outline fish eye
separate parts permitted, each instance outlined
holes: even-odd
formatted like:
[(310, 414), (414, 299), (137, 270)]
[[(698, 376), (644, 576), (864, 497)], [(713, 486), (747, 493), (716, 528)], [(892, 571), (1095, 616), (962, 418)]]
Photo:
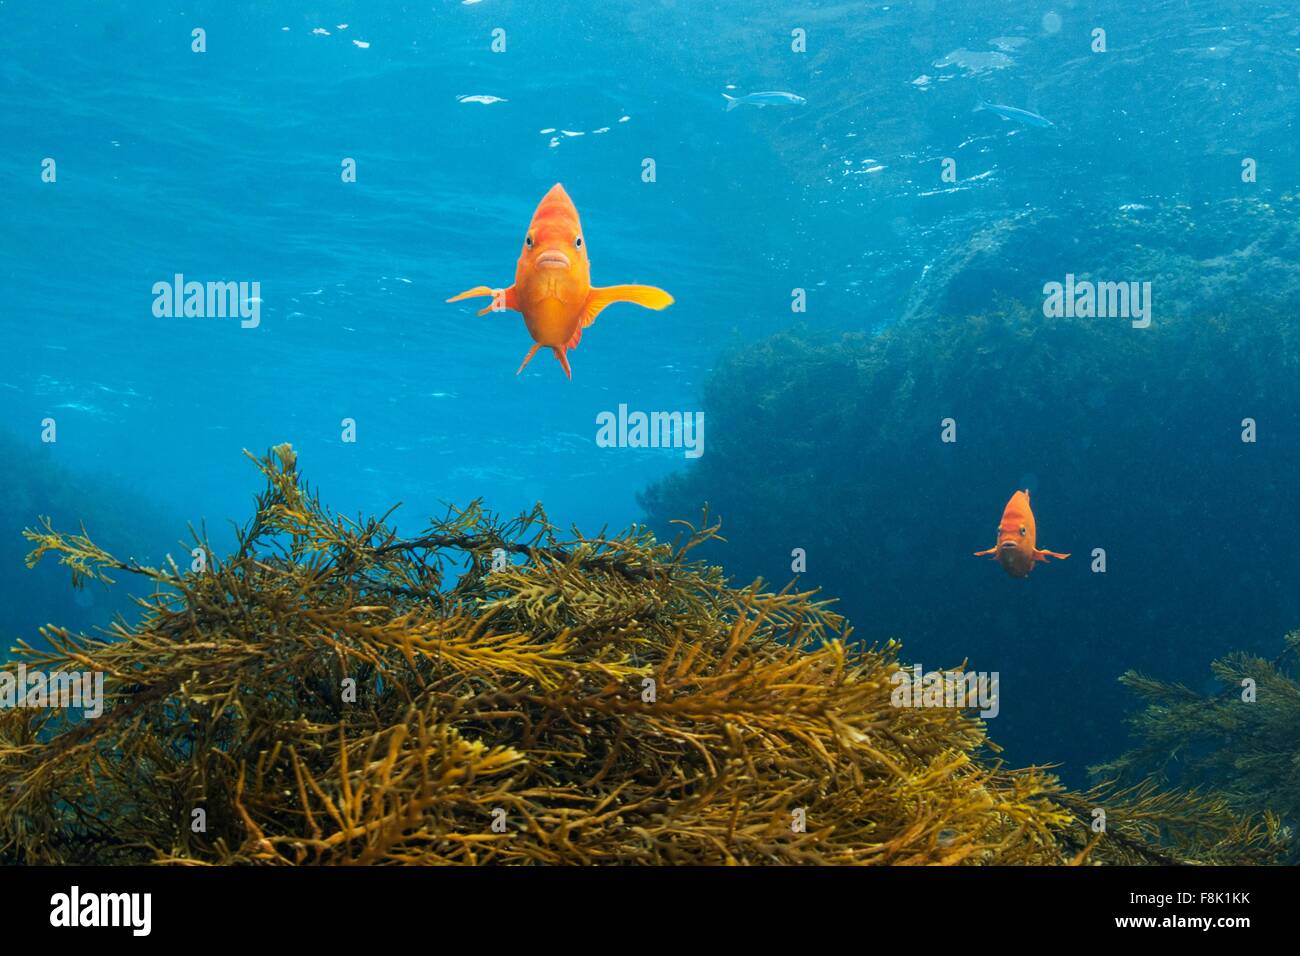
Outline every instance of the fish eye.
[(575, 240), (575, 248), (581, 248), (583, 244), (583, 240), (581, 236), (577, 236)]
[(1022, 525), (1019, 530), (1019, 534), (1023, 537), (1027, 534), (1027, 529)]
[(531, 249), (533, 246), (533, 238), (529, 234), (526, 238), (526, 246)]

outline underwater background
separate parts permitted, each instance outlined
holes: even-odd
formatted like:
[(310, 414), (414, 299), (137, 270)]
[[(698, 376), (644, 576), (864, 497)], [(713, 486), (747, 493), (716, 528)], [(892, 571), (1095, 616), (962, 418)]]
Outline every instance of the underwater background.
[[(75, 593), (53, 562), (25, 571), (22, 531), (44, 513), (122, 555), (183, 558), (186, 522), (204, 523), (215, 545), (228, 547), (256, 488), (241, 452), (291, 440), (314, 485), (338, 512), (382, 513), (399, 500), (398, 528), (477, 498), (506, 515), (543, 502), (552, 521), (591, 533), (643, 521), (667, 537), (707, 503), (728, 541), (704, 550), (737, 580), (789, 581), (793, 548), (808, 554), (800, 585), (823, 587), (867, 643), (898, 637), (906, 661), (1000, 672), (1001, 706), (988, 731), (1013, 763), (1058, 763), (1067, 782), (1126, 748), (1124, 719), (1137, 705), (1116, 679), (1131, 668), (1209, 691), (1209, 660), (1236, 649), (1272, 658), (1300, 619), (1295, 491), (1300, 433), (1294, 305), (1300, 298), (1296, 115), (1300, 77), (1300, 18), (1292, 4), (1263, 2), (1033, 3), (458, 3), (403, 4), (29, 3), (0, 3), (0, 224), (4, 322), (0, 323), (0, 644), (34, 640), (42, 623), (92, 629), (130, 606), (95, 584)], [(475, 284), (506, 285), (533, 207), (559, 181), (581, 212), (597, 285), (639, 281), (668, 289), (677, 301), (662, 313), (612, 306), (571, 354), (572, 382), (546, 353), (515, 377), (529, 340), (517, 314), (483, 315), (444, 299)], [(1045, 318), (1043, 285), (1072, 275), (1153, 285), (1150, 329), (1116, 318)], [(153, 316), (153, 284), (179, 273), (200, 281), (260, 281), (261, 323)], [(597, 446), (596, 416), (619, 409), (705, 413), (704, 453)], [(1018, 581), (980, 559), (1011, 491), (1031, 489), (1042, 547), (1073, 554)], [(803, 105), (724, 109), (723, 95), (792, 91)], [(1042, 128), (975, 108), (983, 101), (1031, 111), (1055, 124)], [(956, 420), (957, 442), (940, 441), (943, 419)], [(1092, 572), (1092, 549), (1106, 549), (1106, 573)], [(341, 180), (343, 159), (356, 159), (356, 183)], [(57, 442), (42, 441), (43, 419), (57, 421)], [(356, 442), (341, 441), (343, 419), (356, 420)], [(206, 52), (191, 51), (193, 29), (206, 31)], [(1257, 422), (1257, 441), (1241, 441), (1245, 418)]]

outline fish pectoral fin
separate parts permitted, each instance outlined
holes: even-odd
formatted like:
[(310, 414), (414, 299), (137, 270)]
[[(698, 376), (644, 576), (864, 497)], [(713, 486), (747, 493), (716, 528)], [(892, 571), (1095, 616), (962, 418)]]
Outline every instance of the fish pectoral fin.
[(480, 285), (472, 288), (456, 295), (446, 300), (448, 303), (470, 298), (484, 296), (490, 296), (494, 294), (494, 290), (489, 287)]
[(480, 316), (493, 311), (517, 310), (517, 304), (514, 285), (503, 289), (495, 289), (485, 286), (477, 286), (450, 298), (446, 300), (448, 303), (470, 298), (487, 296), (493, 299), (493, 303), (476, 313)]
[(991, 556), (995, 555), (997, 549), (995, 548), (982, 551), (973, 553), (976, 557), (983, 556)]
[(641, 285), (619, 285), (591, 289), (580, 316), (580, 327), (584, 328), (591, 325), (602, 310), (609, 305), (618, 302), (629, 302), (649, 309), (662, 310), (674, 302), (673, 297), (665, 291), (656, 287)]
[(1069, 553), (1059, 553), (1047, 550), (1036, 550), (1034, 556), (1036, 560), (1046, 562), (1047, 558), (1050, 557), (1063, 560), (1071, 556)]

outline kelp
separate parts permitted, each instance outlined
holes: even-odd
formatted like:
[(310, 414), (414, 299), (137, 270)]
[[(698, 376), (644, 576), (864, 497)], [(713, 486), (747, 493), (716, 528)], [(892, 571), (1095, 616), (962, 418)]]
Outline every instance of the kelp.
[(1273, 661), (1243, 652), (1233, 652), (1210, 664), (1218, 688), (1202, 694), (1178, 683), (1160, 681), (1132, 670), (1119, 678), (1144, 704), (1130, 719), (1135, 745), (1119, 757), (1093, 769), (1093, 773), (1118, 780), (1148, 779), (1159, 784), (1212, 792), (1223, 805), (1238, 814), (1266, 814), (1277, 818), (1288, 833), (1300, 823), (1300, 666), (1300, 630), (1285, 635), (1283, 652)]
[(1045, 768), (1005, 768), (977, 716), (956, 708), (893, 706), (899, 646), (856, 644), (846, 621), (815, 593), (735, 586), (692, 552), (721, 533), (707, 515), (668, 544), (636, 526), (618, 535), (562, 533), (539, 507), (510, 521), (476, 504), (448, 512), (416, 537), (399, 537), (388, 516), (348, 518), (330, 512), (300, 475), (294, 450), (283, 444), (255, 462), (267, 483), (231, 554), (217, 558), (204, 531), (193, 531), (194, 561), (153, 567), (114, 558), (84, 533), (62, 534), (47, 521), (29, 532), (31, 564), (52, 557), (68, 567), (77, 586), (131, 575), (152, 582), (135, 624), (120, 619), (97, 638), (47, 627), (48, 650), (24, 644), (14, 652), (29, 669), (103, 672), (105, 711), (92, 720), (49, 708), (0, 711), (0, 860), (10, 863), (303, 864), (1031, 864), (1186, 861), (1259, 859), (1271, 834), (1230, 814), (1203, 814), (1194, 845), (1167, 847), (1168, 825), (1204, 809), (1179, 795), (1120, 794), (1103, 835), (1091, 832), (1097, 795), (1067, 793)]

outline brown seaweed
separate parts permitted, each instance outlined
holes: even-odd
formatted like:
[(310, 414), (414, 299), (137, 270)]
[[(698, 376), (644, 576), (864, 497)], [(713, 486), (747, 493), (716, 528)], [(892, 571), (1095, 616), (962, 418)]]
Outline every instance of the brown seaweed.
[(669, 544), (636, 527), (617, 535), (563, 534), (540, 508), (505, 522), (475, 504), (448, 513), (414, 538), (401, 538), (385, 516), (351, 519), (333, 514), (299, 475), (294, 451), (284, 444), (256, 462), (267, 484), (231, 555), (217, 558), (203, 532), (193, 532), (202, 565), (150, 567), (112, 557), (82, 533), (60, 534), (47, 521), (28, 533), (32, 563), (51, 556), (70, 568), (76, 585), (128, 575), (153, 583), (136, 624), (120, 620), (97, 638), (46, 627), (47, 649), (22, 644), (14, 653), (29, 669), (97, 670), (105, 675), (106, 709), (95, 719), (74, 719), (55, 709), (0, 710), (0, 860), (12, 863), (312, 864), (623, 864), (730, 863), (1047, 864), (1091, 862), (1185, 862), (1189, 853), (1165, 845), (1170, 820), (1201, 813), (1192, 849), (1204, 859), (1263, 859), (1271, 832), (1179, 794), (1120, 793), (1104, 835), (1089, 829), (1102, 794), (1070, 794), (1043, 768), (1004, 768), (976, 715), (953, 708), (899, 708), (890, 703), (899, 646), (856, 644), (847, 623), (814, 593), (735, 585), (691, 552), (720, 534), (708, 517)]

